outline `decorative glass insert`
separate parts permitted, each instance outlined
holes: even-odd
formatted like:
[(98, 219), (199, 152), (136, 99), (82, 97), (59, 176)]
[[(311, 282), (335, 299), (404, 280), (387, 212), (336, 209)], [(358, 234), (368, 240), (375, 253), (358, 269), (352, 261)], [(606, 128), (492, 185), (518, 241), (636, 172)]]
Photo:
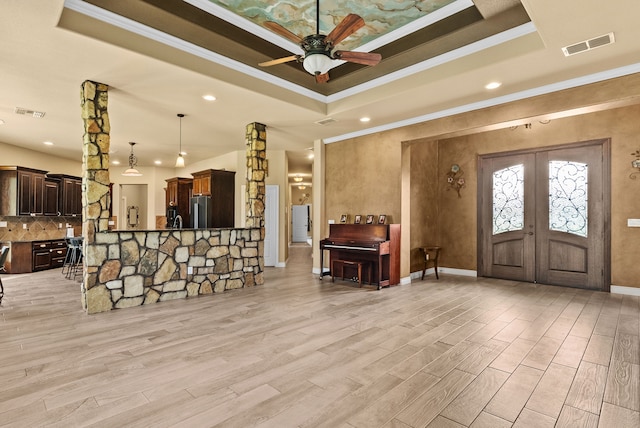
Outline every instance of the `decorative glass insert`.
[(523, 230), (524, 226), (524, 164), (519, 164), (493, 172), (493, 235), (518, 230)]
[(549, 161), (549, 229), (578, 235), (583, 237), (587, 236), (588, 171), (588, 165), (583, 163), (566, 161)]

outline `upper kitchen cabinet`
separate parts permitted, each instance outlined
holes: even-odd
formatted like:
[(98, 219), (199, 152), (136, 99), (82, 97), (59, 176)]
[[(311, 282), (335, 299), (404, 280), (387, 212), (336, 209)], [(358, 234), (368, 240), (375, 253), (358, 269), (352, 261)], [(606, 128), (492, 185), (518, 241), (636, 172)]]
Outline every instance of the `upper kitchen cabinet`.
[(41, 215), (44, 213), (45, 179), (46, 171), (37, 170), (18, 166), (0, 166), (0, 215), (9, 216), (34, 215)]
[(48, 177), (59, 181), (60, 185), (58, 205), (61, 215), (66, 216), (78, 216), (82, 214), (82, 180), (80, 177), (76, 177), (63, 174), (48, 174)]
[(60, 184), (59, 180), (48, 177), (45, 179), (44, 196), (44, 216), (56, 216), (60, 214), (59, 207), (59, 200)]
[(210, 169), (191, 173), (193, 177), (193, 195), (211, 196), (213, 227), (233, 227), (234, 223), (234, 203), (235, 181), (235, 172), (223, 170)]
[[(190, 224), (190, 200), (192, 193), (193, 180), (189, 178), (173, 177), (175, 178), (166, 179), (167, 184), (166, 193), (166, 207), (168, 210), (170, 206), (176, 207), (177, 214), (181, 216), (184, 224)], [(169, 228), (173, 225), (169, 224)]]

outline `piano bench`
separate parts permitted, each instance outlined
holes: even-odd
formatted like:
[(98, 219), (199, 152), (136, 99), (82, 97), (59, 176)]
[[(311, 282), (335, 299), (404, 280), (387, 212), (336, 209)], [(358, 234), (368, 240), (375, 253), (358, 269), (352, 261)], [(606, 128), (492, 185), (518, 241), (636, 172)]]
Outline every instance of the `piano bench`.
[(336, 273), (338, 272), (338, 268), (340, 269), (340, 273), (339, 277), (345, 280), (344, 274), (344, 270), (345, 266), (357, 268), (358, 282), (359, 286), (362, 287), (362, 271), (363, 267), (366, 267), (368, 276), (367, 277), (369, 283), (371, 283), (371, 263), (364, 261), (359, 261), (339, 260), (337, 259), (332, 262), (331, 276), (332, 274), (332, 282), (335, 282)]

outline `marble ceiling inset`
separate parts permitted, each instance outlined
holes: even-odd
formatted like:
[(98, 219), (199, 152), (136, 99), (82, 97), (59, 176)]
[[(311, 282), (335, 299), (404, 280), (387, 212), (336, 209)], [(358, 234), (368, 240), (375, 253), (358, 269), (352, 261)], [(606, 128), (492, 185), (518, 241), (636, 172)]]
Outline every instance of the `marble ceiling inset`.
[[(320, 4), (320, 17), (319, 28), (321, 34), (328, 34), (348, 13), (354, 13), (361, 16), (367, 25), (341, 43), (341, 49), (355, 49), (383, 35), (398, 29), (439, 9), (457, 0), (398, 0), (394, 1), (384, 0), (322, 0)], [(273, 21), (280, 24), (292, 32), (302, 37), (316, 33), (316, 0), (295, 1), (291, 0), (275, 0), (271, 5), (265, 5), (263, 1), (251, 0), (208, 0), (262, 27), (265, 21)]]

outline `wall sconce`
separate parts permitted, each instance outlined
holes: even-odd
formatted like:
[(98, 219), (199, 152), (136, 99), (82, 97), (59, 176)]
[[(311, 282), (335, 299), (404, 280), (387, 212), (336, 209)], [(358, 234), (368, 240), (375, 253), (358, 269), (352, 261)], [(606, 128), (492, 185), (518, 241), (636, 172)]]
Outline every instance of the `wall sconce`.
[(298, 183), (303, 181), (303, 178), (299, 176), (295, 176), (294, 178), (293, 176), (293, 180), (296, 182), (298, 182)]
[(453, 189), (457, 192), (459, 199), (461, 196), (461, 192), (460, 194), (461, 189), (465, 187), (465, 180), (463, 177), (464, 173), (462, 169), (460, 168), (458, 164), (453, 164), (449, 172), (447, 172), (447, 182), (450, 187), (446, 189), (449, 190)]
[(631, 155), (636, 157), (631, 163), (632, 167), (637, 169), (638, 170), (630, 174), (630, 178), (633, 179), (637, 179), (636, 175), (640, 173), (640, 149), (638, 150), (637, 150), (633, 153)]
[[(523, 125), (525, 129), (532, 129), (533, 126), (532, 123), (526, 123)], [(550, 123), (551, 120), (539, 120), (538, 122), (541, 124), (545, 125)], [(518, 125), (514, 125), (516, 126), (512, 126), (508, 129), (513, 130), (514, 130), (518, 128)]]

